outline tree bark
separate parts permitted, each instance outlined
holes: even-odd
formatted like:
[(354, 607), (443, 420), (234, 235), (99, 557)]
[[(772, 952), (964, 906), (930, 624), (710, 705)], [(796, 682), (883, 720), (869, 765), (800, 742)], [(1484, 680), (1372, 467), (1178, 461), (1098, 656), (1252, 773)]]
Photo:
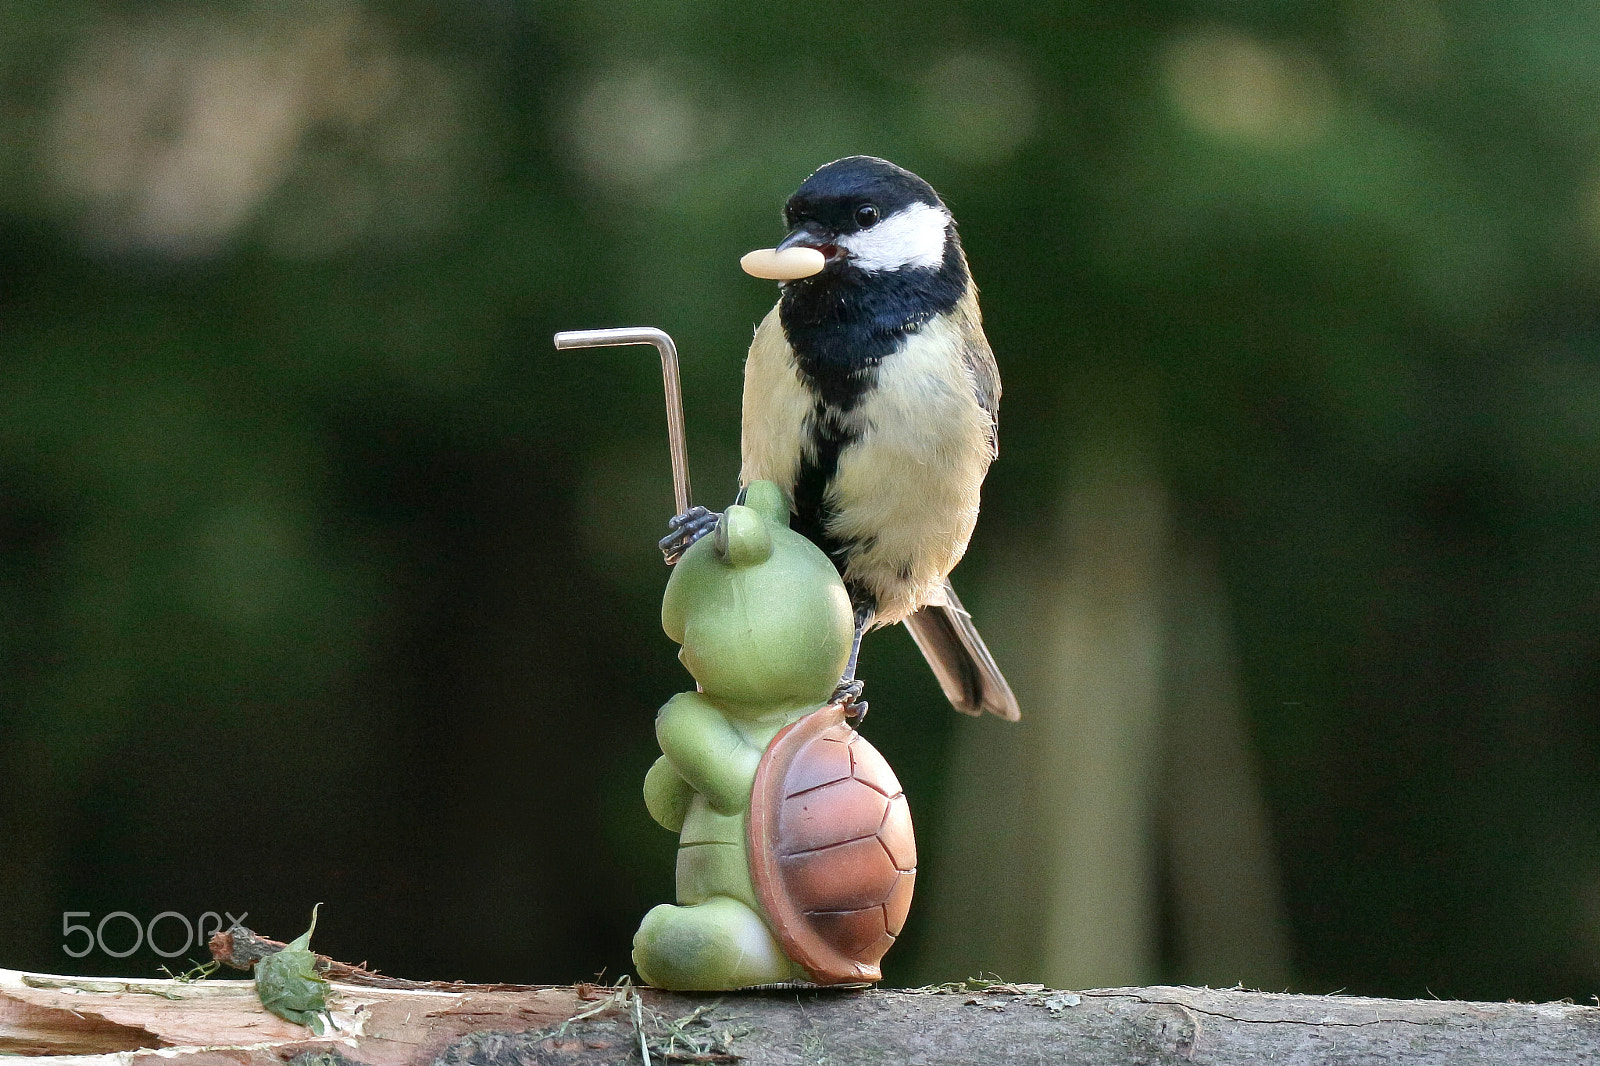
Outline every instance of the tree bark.
[(1600, 1008), (1585, 1005), (1406, 1001), (1160, 986), (1060, 992), (1033, 985), (950, 985), (932, 989), (843, 992), (797, 990), (703, 996), (586, 985), (521, 991), (387, 989), (335, 983), (330, 1005), (336, 1028), (320, 1038), (261, 1009), (249, 980), (171, 981), (57, 977), (0, 970), (0, 1053), (38, 1056), (30, 1066), (403, 1066), (524, 1066), (642, 1062), (646, 1052), (651, 1063), (747, 1063), (751, 1066), (844, 1066), (861, 1063), (979, 1066), (1014, 1063), (1070, 1063), (1074, 1066), (1149, 1064), (1407, 1064), (1411, 1066), (1578, 1064), (1600, 1061)]

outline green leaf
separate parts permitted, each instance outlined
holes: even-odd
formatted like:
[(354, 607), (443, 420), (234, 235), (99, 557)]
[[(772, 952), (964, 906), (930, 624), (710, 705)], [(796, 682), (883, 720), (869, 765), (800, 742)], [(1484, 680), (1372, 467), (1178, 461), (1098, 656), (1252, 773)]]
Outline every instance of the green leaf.
[(314, 908), (310, 927), (282, 950), (260, 960), (255, 966), (255, 984), (259, 1000), (268, 1011), (286, 1020), (310, 1027), (317, 1036), (322, 1035), (324, 1028), (321, 1015), (327, 1011), (327, 996), (331, 985), (315, 970), (315, 956), (308, 946), (317, 921), (317, 908)]

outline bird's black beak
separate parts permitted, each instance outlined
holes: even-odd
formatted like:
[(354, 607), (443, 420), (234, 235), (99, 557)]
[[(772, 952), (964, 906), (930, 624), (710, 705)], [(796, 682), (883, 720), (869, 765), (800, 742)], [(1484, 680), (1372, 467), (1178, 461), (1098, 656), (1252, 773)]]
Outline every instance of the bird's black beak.
[(830, 262), (843, 256), (843, 249), (833, 242), (831, 234), (819, 223), (807, 221), (796, 227), (776, 246), (776, 250), (781, 251), (795, 247), (809, 247), (819, 250)]

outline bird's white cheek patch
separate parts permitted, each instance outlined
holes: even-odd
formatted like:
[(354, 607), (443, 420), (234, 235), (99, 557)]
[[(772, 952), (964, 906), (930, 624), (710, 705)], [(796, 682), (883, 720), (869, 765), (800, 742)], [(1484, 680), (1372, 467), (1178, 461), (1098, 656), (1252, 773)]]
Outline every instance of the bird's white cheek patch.
[(846, 250), (855, 266), (866, 271), (892, 270), (907, 267), (937, 267), (943, 260), (946, 232), (950, 219), (945, 210), (926, 204), (916, 203), (880, 221), (871, 228), (839, 238), (837, 244)]

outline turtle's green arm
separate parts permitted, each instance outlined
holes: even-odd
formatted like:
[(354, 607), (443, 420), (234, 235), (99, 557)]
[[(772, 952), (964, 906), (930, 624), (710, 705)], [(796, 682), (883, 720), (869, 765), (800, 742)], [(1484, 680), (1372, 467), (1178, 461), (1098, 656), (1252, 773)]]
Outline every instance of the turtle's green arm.
[(724, 814), (733, 814), (748, 807), (751, 787), (762, 753), (729, 724), (720, 711), (708, 704), (700, 693), (681, 693), (664, 706), (657, 718), (656, 731), (659, 744), (672, 769), (694, 790), (704, 795), (713, 809)]
[(681, 832), (695, 791), (675, 770), (664, 754), (652, 766), (646, 776), (643, 789), (646, 806), (654, 820), (671, 832)]

